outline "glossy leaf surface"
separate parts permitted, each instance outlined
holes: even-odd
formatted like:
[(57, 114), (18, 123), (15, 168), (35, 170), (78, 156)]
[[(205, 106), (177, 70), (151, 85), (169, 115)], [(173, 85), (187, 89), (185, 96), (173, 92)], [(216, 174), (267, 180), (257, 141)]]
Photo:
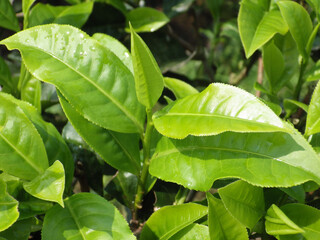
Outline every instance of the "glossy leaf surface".
[(183, 204), (172, 206), (166, 206), (155, 212), (151, 216), (147, 221), (144, 226), (142, 230), (140, 238), (141, 240), (158, 239), (166, 240), (185, 227), (204, 216), (208, 213), (208, 208), (204, 206), (198, 204), (192, 203)]
[(219, 83), (209, 85), (205, 90), (198, 94), (195, 94), (174, 102), (153, 115), (154, 124), (156, 129), (162, 134), (169, 137), (182, 139), (189, 135), (201, 136), (208, 135), (215, 135), (226, 131), (243, 132), (261, 132), (284, 131), (290, 131), (272, 110), (254, 96), (239, 88)]
[(47, 240), (65, 239), (76, 240), (114, 239), (124, 239), (131, 240), (135, 239), (128, 226), (126, 221), (114, 206), (106, 200), (98, 195), (87, 193), (81, 193), (72, 196), (65, 200), (65, 209), (57, 205), (48, 211), (45, 217), (42, 232), (42, 237)]
[(46, 24), (52, 23), (63, 24), (68, 24), (80, 28), (85, 24), (91, 13), (93, 8), (93, 2), (86, 2), (71, 6), (54, 6), (47, 4), (38, 3), (32, 10), (30, 14), (29, 21), (29, 27)]
[(125, 171), (131, 172), (135, 174), (138, 174), (140, 170), (139, 141), (139, 136), (136, 134), (126, 134), (110, 131), (96, 125), (90, 122), (84, 118), (68, 103), (64, 97), (59, 94), (59, 99), (64, 111), (69, 119), (73, 126), (80, 135), (107, 163), (116, 168)]
[(134, 31), (130, 24), (131, 30), (131, 46), (133, 69), (134, 69), (135, 87), (136, 91), (139, 102), (145, 106), (150, 109), (155, 105), (162, 93), (164, 87), (164, 83), (163, 79), (162, 74), (157, 63), (148, 47), (139, 35)]
[(219, 240), (232, 240), (236, 239), (243, 240), (248, 239), (248, 235), (245, 227), (233, 217), (223, 204), (222, 201), (214, 197), (209, 193), (207, 193), (207, 198), (209, 210), (208, 217), (208, 222), (210, 237), (210, 239)]
[(311, 135), (320, 132), (320, 82), (319, 82), (316, 87), (312, 96), (312, 97), (308, 110), (307, 120), (306, 127), (306, 135)]
[(310, 35), (311, 35), (313, 27), (310, 17), (307, 11), (299, 4), (295, 2), (291, 1), (281, 1), (277, 3), (279, 7), (284, 20), (287, 24), (290, 32), (292, 36), (297, 44), (299, 51), (305, 60), (309, 57), (306, 50), (306, 46), (308, 45)]
[(198, 224), (192, 224), (184, 228), (168, 240), (208, 240), (210, 239), (209, 235), (209, 231), (207, 226)]
[(254, 229), (253, 228), (261, 217), (263, 216), (265, 211), (263, 190), (262, 188), (251, 185), (243, 181), (239, 180), (224, 187), (219, 189), (218, 191), (222, 201), (225, 206), (232, 215), (235, 218), (241, 223), (250, 229)]
[(15, 15), (15, 13), (13, 9), (9, 0), (1, 0), (0, 3), (0, 27), (2, 27), (18, 32), (20, 29), (19, 25), (18, 20)]
[(134, 88), (134, 80), (132, 74), (116, 56), (80, 30), (70, 26), (50, 24), (52, 25), (38, 26), (21, 32), (0, 42), (1, 44), (5, 44), (9, 49), (19, 49), (22, 55), (28, 70), (37, 78), (43, 81), (54, 84), (70, 102), (81, 115), (93, 122), (105, 128), (121, 132), (142, 132), (145, 113), (144, 109), (137, 100)]
[(288, 30), (288, 28), (281, 15), (279, 11), (275, 10), (269, 12), (268, 1), (243, 0), (241, 3), (238, 19), (238, 24), (241, 40), (244, 46), (246, 57), (249, 58), (255, 51), (261, 47), (266, 43), (277, 33), (284, 35)]
[(157, 30), (169, 22), (169, 18), (163, 13), (155, 9), (147, 7), (141, 7), (135, 9), (131, 11), (126, 15), (128, 23), (129, 22), (130, 22), (135, 32), (153, 32)]
[(18, 205), (18, 201), (8, 194), (6, 190), (7, 188), (6, 183), (2, 180), (0, 178), (0, 220), (1, 218), (0, 225), (0, 232), (3, 231), (8, 228), (17, 220), (19, 216)]
[(204, 137), (196, 137), (190, 136), (182, 140), (178, 140), (162, 137), (157, 146), (155, 153), (152, 157), (149, 170), (151, 174), (166, 181), (171, 181), (182, 185), (190, 189), (205, 191), (209, 190), (215, 180), (228, 177), (234, 177), (242, 179), (254, 185), (266, 187), (287, 187), (300, 184), (309, 180), (320, 183), (320, 159), (302, 135), (296, 131), (292, 135), (280, 132), (272, 133), (238, 133), (228, 132), (220, 134), (216, 136)]
[(9, 99), (8, 95), (2, 93), (0, 96), (0, 101), (1, 103), (0, 108), (0, 168), (7, 173), (27, 180), (31, 180), (48, 168), (48, 161), (44, 145), (40, 136), (34, 126), (19, 107), (11, 101)]
[(180, 99), (193, 94), (199, 93), (199, 91), (190, 85), (185, 82), (174, 78), (166, 77), (165, 76), (164, 81), (165, 87), (171, 90), (174, 94), (177, 99)]
[(95, 33), (92, 37), (98, 41), (103, 46), (107, 48), (111, 51), (127, 66), (129, 70), (133, 73), (132, 58), (130, 53), (128, 50), (121, 42), (114, 38), (108, 35), (100, 33)]

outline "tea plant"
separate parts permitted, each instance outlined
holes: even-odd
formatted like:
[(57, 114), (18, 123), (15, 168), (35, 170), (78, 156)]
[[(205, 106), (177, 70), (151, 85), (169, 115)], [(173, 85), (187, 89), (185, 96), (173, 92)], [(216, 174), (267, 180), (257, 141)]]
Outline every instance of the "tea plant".
[[(0, 25), (17, 33), (0, 41), (9, 50), (19, 50), (22, 60), (19, 78), (12, 76), (6, 62), (0, 58), (0, 170), (0, 239), (28, 239), (31, 233), (41, 231), (42, 239), (171, 239), (270, 239), (272, 235), (278, 239), (318, 239), (320, 226), (319, 201), (314, 199), (320, 184), (319, 134), (320, 130), (320, 86), (313, 87), (311, 82), (319, 79), (319, 65), (310, 58), (319, 27), (320, 1), (308, 0), (309, 6), (303, 6), (293, 1), (253, 0), (242, 0), (238, 17), (239, 35), (248, 59), (255, 53), (263, 63), (266, 81), (256, 83), (255, 88), (262, 93), (260, 98), (240, 88), (227, 84), (214, 82), (201, 91), (185, 82), (171, 77), (164, 77), (149, 48), (137, 32), (155, 31), (170, 21), (163, 13), (151, 8), (134, 8), (129, 10), (123, 1), (107, 1), (126, 16), (127, 25), (126, 29), (130, 34), (131, 52), (115, 38), (102, 33), (95, 33), (91, 36), (80, 29), (89, 17), (94, 2), (67, 1), (74, 5), (56, 7), (39, 3), (33, 7), (33, 0), (22, 1), (24, 31), (19, 31), (19, 23), (8, 0), (0, 3)], [(160, 201), (161, 191), (156, 191), (156, 182), (174, 182), (179, 188), (173, 194), (172, 205), (162, 206), (149, 214), (144, 212), (149, 193), (155, 191)], [(54, 105), (63, 111), (69, 122), (63, 129), (62, 136), (54, 124), (44, 121), (43, 108)], [(207, 1), (216, 24), (212, 37), (211, 47), (215, 48), (219, 42), (221, 1)], [(74, 171), (74, 159), (86, 158), (84, 167), (98, 166), (96, 171), (83, 176), (78, 165)], [(158, 102), (165, 93), (165, 87), (173, 92), (175, 100), (165, 95), (168, 104), (161, 106)], [(186, 200), (195, 191), (205, 192), (203, 201)], [(73, 182), (74, 175), (80, 180), (80, 191)], [(300, 118), (296, 116), (299, 107), (308, 113), (299, 112)], [(310, 103), (304, 102), (308, 96), (312, 97)], [(47, 100), (41, 98), (47, 90)], [(167, 198), (171, 195), (164, 193), (162, 197)], [(307, 9), (312, 12), (313, 22)]]

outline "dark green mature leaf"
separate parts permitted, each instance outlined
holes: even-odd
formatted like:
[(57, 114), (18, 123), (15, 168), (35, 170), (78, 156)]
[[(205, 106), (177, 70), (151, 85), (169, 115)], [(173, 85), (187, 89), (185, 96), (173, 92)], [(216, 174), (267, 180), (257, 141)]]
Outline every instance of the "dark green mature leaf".
[(63, 165), (58, 159), (54, 164), (49, 167), (45, 172), (32, 180), (32, 181), (23, 183), (23, 186), (26, 191), (33, 196), (44, 200), (51, 201), (59, 203), (63, 207), (64, 205), (63, 200), (63, 196), (65, 185), (65, 175)]
[(3, 58), (0, 57), (0, 85), (3, 87), (3, 91), (11, 93), (13, 91), (14, 87), (13, 88), (13, 83), (10, 70), (9, 69), (7, 65), (3, 59)]
[(127, 66), (129, 70), (133, 73), (132, 58), (130, 53), (128, 50), (121, 42), (114, 38), (108, 35), (100, 33), (97, 33), (92, 36), (92, 37), (98, 41), (99, 41), (100, 44), (107, 48), (111, 51)]
[(59, 97), (61, 105), (69, 120), (73, 126), (80, 135), (107, 163), (116, 168), (125, 171), (131, 172), (137, 175), (140, 171), (139, 141), (139, 136), (136, 134), (126, 134), (110, 131), (96, 125), (90, 122), (81, 116), (66, 100), (59, 92)]
[(127, 10), (123, 0), (95, 0), (96, 2), (100, 2), (108, 4), (112, 6), (117, 9), (125, 15), (127, 14)]
[(300, 53), (306, 61), (309, 57), (308, 53), (307, 55), (306, 47), (308, 44), (310, 35), (311, 35), (313, 27), (310, 17), (307, 11), (299, 4), (295, 2), (291, 1), (279, 1), (277, 3), (279, 7), (284, 20), (288, 24), (289, 30), (297, 45)]
[(1, 105), (0, 106), (0, 168), (7, 173), (23, 179), (30, 180), (43, 173), (48, 167), (48, 161), (44, 145), (40, 136), (31, 122), (26, 116), (20, 107), (19, 108), (16, 104), (9, 100), (9, 95), (1, 93), (0, 98)]
[(232, 240), (236, 239), (243, 240), (248, 239), (248, 235), (245, 227), (233, 217), (223, 204), (221, 200), (215, 198), (209, 193), (207, 193), (207, 197), (209, 210), (208, 217), (208, 222), (210, 237), (210, 239), (215, 240)]
[(81, 28), (85, 23), (89, 17), (92, 11), (93, 7), (93, 2), (86, 2), (71, 6), (53, 6), (46, 4), (38, 3), (32, 10), (30, 14), (29, 21), (29, 27), (46, 24), (52, 23), (63, 24), (68, 24), (78, 28)]
[(261, 47), (273, 37), (277, 33), (284, 35), (288, 31), (288, 27), (284, 21), (279, 11), (275, 10), (269, 12), (269, 6), (268, 0), (262, 0), (258, 1), (252, 0), (242, 0), (241, 3), (238, 19), (238, 23), (241, 40), (244, 46), (246, 57), (249, 58), (255, 51)]
[(186, 204), (177, 205), (173, 206), (166, 206), (155, 212), (151, 216), (147, 221), (144, 226), (142, 230), (140, 238), (141, 240), (158, 239), (164, 240), (169, 239), (176, 233), (185, 227), (204, 216), (208, 213), (208, 207), (193, 203), (188, 203)]
[(259, 187), (253, 186), (243, 181), (239, 180), (224, 187), (219, 189), (218, 191), (222, 201), (225, 206), (234, 218), (244, 225), (250, 229), (252, 229), (264, 214), (265, 210), (264, 200), (263, 189)]
[(128, 22), (130, 22), (135, 32), (153, 32), (157, 30), (169, 22), (169, 18), (163, 13), (155, 9), (147, 7), (141, 7), (133, 10), (129, 12), (126, 16)]
[(162, 134), (169, 137), (182, 139), (189, 135), (201, 136), (208, 135), (215, 135), (226, 131), (245, 132), (256, 132), (291, 131), (279, 118), (272, 110), (254, 96), (243, 90), (229, 85), (216, 83), (210, 85), (203, 92), (186, 97), (171, 104), (154, 114), (153, 117), (155, 128)]
[(48, 211), (45, 217), (42, 232), (42, 237), (47, 240), (81, 239), (84, 240), (109, 239), (122, 239), (131, 240), (135, 239), (128, 226), (125, 220), (114, 206), (103, 198), (97, 195), (88, 193), (81, 193), (72, 196), (65, 200), (65, 209), (57, 205)]
[(133, 76), (126, 66), (110, 51), (103, 47), (95, 40), (86, 35), (84, 32), (71, 26), (50, 24), (50, 25), (40, 26), (25, 30), (0, 42), (1, 44), (5, 44), (10, 49), (18, 49), (20, 50), (28, 70), (37, 78), (43, 81), (54, 84), (70, 102), (80, 114), (89, 120), (105, 128), (116, 131), (123, 132), (142, 132), (145, 114), (143, 106), (139, 104), (135, 93)]
[(18, 20), (15, 15), (15, 13), (11, 5), (9, 0), (1, 0), (0, 3), (0, 27), (2, 27), (18, 32), (20, 29), (19, 25)]
[(136, 91), (139, 102), (141, 103), (149, 109), (150, 109), (155, 105), (162, 93), (164, 87), (164, 83), (163, 79), (162, 74), (156, 61), (153, 56), (148, 47), (139, 35), (136, 34), (131, 25), (130, 24), (131, 32), (131, 46), (133, 69), (134, 69), (135, 87)]
[(192, 224), (184, 228), (168, 240), (208, 240), (210, 239), (209, 234), (209, 230), (207, 226), (198, 224)]
[(31, 218), (20, 220), (14, 223), (11, 227), (6, 230), (2, 232), (0, 232), (0, 239), (2, 239), (1, 237), (6, 240), (25, 240), (29, 239), (30, 234), (32, 230), (34, 231), (39, 230), (39, 224), (36, 223), (40, 221), (35, 218), (34, 216), (33, 218)]
[(174, 94), (177, 99), (180, 99), (193, 94), (199, 93), (199, 91), (190, 85), (183, 81), (173, 78), (165, 77), (164, 79), (164, 83), (165, 87), (171, 90)]
[(297, 185), (299, 186), (295, 186), (288, 188), (280, 188), (280, 190), (284, 192), (294, 199), (301, 203), (304, 203), (305, 201), (306, 194), (305, 193), (304, 185)]
[(308, 110), (307, 121), (306, 125), (306, 129), (305, 133), (307, 136), (320, 132), (320, 82), (319, 82), (316, 87), (312, 96), (312, 97)]
[(266, 224), (266, 230), (268, 234), (273, 235), (278, 235), (295, 234), (304, 232), (304, 230), (299, 227), (284, 213), (274, 204), (268, 209), (267, 214), (265, 218), (266, 220), (265, 226)]
[(0, 232), (3, 231), (8, 228), (17, 220), (19, 216), (18, 205), (18, 201), (16, 200), (11, 196), (7, 193), (7, 188), (6, 183), (2, 180), (0, 178), (0, 220), (1, 218), (0, 225)]
[(228, 132), (220, 134), (216, 136), (204, 137), (198, 137), (190, 136), (182, 140), (178, 140), (162, 137), (157, 146), (155, 153), (152, 157), (149, 170), (151, 174), (161, 179), (181, 184), (187, 188), (205, 191), (209, 190), (215, 180), (228, 177), (234, 177), (242, 179), (254, 185), (266, 187), (287, 187), (300, 184), (310, 180), (320, 183), (320, 159), (312, 148), (299, 132), (296, 131), (292, 134), (278, 132), (272, 133), (238, 133)]

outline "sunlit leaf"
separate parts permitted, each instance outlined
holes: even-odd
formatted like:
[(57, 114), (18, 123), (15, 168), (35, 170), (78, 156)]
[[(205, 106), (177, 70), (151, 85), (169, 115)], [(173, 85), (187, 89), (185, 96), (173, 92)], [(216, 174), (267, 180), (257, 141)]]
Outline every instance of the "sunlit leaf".
[(171, 90), (174, 94), (177, 99), (180, 99), (193, 94), (199, 93), (199, 91), (190, 85), (183, 81), (173, 78), (165, 77), (164, 80), (165, 87)]
[(210, 239), (209, 235), (209, 231), (207, 226), (198, 224), (192, 224), (184, 228), (172, 237), (171, 236), (170, 240), (208, 240)]
[(307, 135), (311, 135), (320, 132), (320, 82), (319, 82), (316, 87), (312, 96), (312, 97), (308, 110), (307, 121), (306, 126), (306, 130), (305, 134)]

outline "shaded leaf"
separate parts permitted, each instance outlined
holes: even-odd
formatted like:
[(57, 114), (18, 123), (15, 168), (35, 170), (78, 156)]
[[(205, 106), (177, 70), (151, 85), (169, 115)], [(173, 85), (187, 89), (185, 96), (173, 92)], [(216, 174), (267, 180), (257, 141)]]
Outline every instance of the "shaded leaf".
[(18, 32), (20, 29), (19, 25), (18, 20), (15, 15), (15, 13), (13, 9), (9, 0), (1, 0), (0, 3), (0, 27), (6, 28), (12, 30), (16, 32)]
[(208, 222), (210, 237), (210, 239), (219, 240), (232, 240), (237, 239), (241, 240), (248, 239), (248, 235), (245, 227), (233, 217), (223, 204), (222, 201), (214, 197), (209, 193), (207, 193), (207, 198), (209, 210), (208, 217)]
[(156, 129), (162, 134), (169, 137), (182, 139), (189, 135), (201, 136), (208, 135), (215, 135), (226, 131), (243, 132), (255, 132), (290, 131), (272, 110), (254, 96), (239, 88), (234, 87), (230, 85), (217, 83), (209, 85), (205, 90), (200, 93), (189, 96), (174, 102), (153, 115), (153, 119)]
[(132, 75), (125, 65), (110, 51), (103, 47), (93, 39), (88, 36), (80, 30), (70, 26), (51, 24), (52, 25), (39, 26), (20, 32), (0, 42), (1, 44), (5, 44), (10, 49), (18, 49), (20, 50), (28, 70), (38, 79), (54, 84), (70, 102), (81, 115), (93, 122), (105, 128), (121, 132), (142, 132), (145, 113), (144, 108), (138, 103), (134, 88), (134, 80)]
[(121, 12), (125, 15), (127, 14), (127, 10), (124, 4), (123, 0), (94, 0), (97, 2), (102, 2), (108, 4), (109, 4), (120, 11)]
[(306, 125), (306, 129), (305, 133), (307, 136), (320, 132), (320, 82), (319, 82), (316, 87), (312, 96), (310, 104), (308, 110), (307, 120)]
[(304, 203), (305, 201), (305, 192), (304, 185), (297, 185), (299, 186), (295, 186), (288, 188), (280, 188), (280, 190), (281, 190), (287, 194), (291, 197), (300, 202), (300, 203)]
[(11, 75), (11, 73), (7, 65), (3, 59), (3, 58), (0, 57), (0, 85), (1, 85), (3, 89), (1, 90), (10, 93), (12, 93), (14, 89), (13, 82)]
[(190, 85), (185, 82), (174, 78), (166, 77), (164, 79), (164, 83), (165, 87), (171, 90), (174, 94), (177, 99), (180, 99), (193, 94), (199, 93), (199, 91)]
[(220, 196), (223, 203), (233, 217), (241, 223), (250, 229), (254, 229), (253, 228), (264, 214), (265, 210), (264, 200), (263, 189), (259, 187), (253, 186), (243, 181), (239, 180), (224, 187), (218, 190)]
[(21, 100), (23, 100), (30, 103), (35, 107), (36, 107), (39, 113), (41, 113), (41, 82), (37, 79), (35, 78), (26, 70), (25, 74), (22, 81), (22, 85), (20, 90), (21, 94)]
[(176, 233), (207, 214), (208, 212), (208, 207), (193, 203), (188, 203), (184, 204), (172, 206), (167, 206), (160, 209), (152, 214), (145, 224), (142, 230), (140, 237), (141, 240), (158, 239), (166, 240), (173, 236)]
[(139, 136), (136, 134), (126, 134), (110, 131), (96, 125), (90, 122), (81, 116), (66, 100), (59, 92), (59, 97), (61, 105), (69, 120), (73, 126), (80, 135), (107, 163), (116, 168), (125, 171), (131, 172), (137, 175), (140, 171), (139, 141)]
[(65, 209), (57, 205), (48, 211), (45, 217), (42, 232), (42, 237), (47, 240), (66, 239), (85, 239), (89, 240), (100, 239), (124, 239), (131, 240), (135, 239), (128, 226), (127, 223), (122, 216), (114, 206), (103, 198), (97, 195), (88, 193), (80, 193), (70, 197), (65, 200)]
[(39, 230), (37, 222), (39, 221), (35, 217), (31, 218), (20, 220), (14, 223), (11, 227), (6, 230), (2, 232), (0, 232), (0, 240), (2, 236), (5, 240), (28, 240), (31, 232), (33, 230)]
[(298, 131), (294, 131), (294, 133), (290, 134), (278, 132), (272, 133), (238, 133), (228, 132), (220, 134), (216, 136), (204, 137), (198, 137), (190, 136), (182, 140), (171, 139), (164, 137), (159, 141), (154, 155), (152, 157), (149, 170), (151, 174), (163, 180), (178, 183), (190, 189), (205, 191), (209, 190), (215, 180), (228, 177), (234, 177), (242, 179), (254, 185), (265, 187), (288, 187), (306, 182), (312, 180), (318, 183), (320, 182), (320, 162), (318, 156), (309, 144)]
[(162, 75), (158, 65), (148, 47), (145, 43), (140, 36), (137, 35), (130, 24), (131, 32), (131, 46), (133, 69), (134, 69), (135, 87), (136, 91), (139, 102), (145, 106), (150, 109), (155, 105), (162, 93), (164, 87), (164, 83)]
[(163, 13), (155, 9), (147, 7), (141, 7), (133, 10), (129, 12), (126, 16), (128, 22), (130, 22), (135, 32), (153, 32), (157, 30), (169, 22), (169, 18)]

